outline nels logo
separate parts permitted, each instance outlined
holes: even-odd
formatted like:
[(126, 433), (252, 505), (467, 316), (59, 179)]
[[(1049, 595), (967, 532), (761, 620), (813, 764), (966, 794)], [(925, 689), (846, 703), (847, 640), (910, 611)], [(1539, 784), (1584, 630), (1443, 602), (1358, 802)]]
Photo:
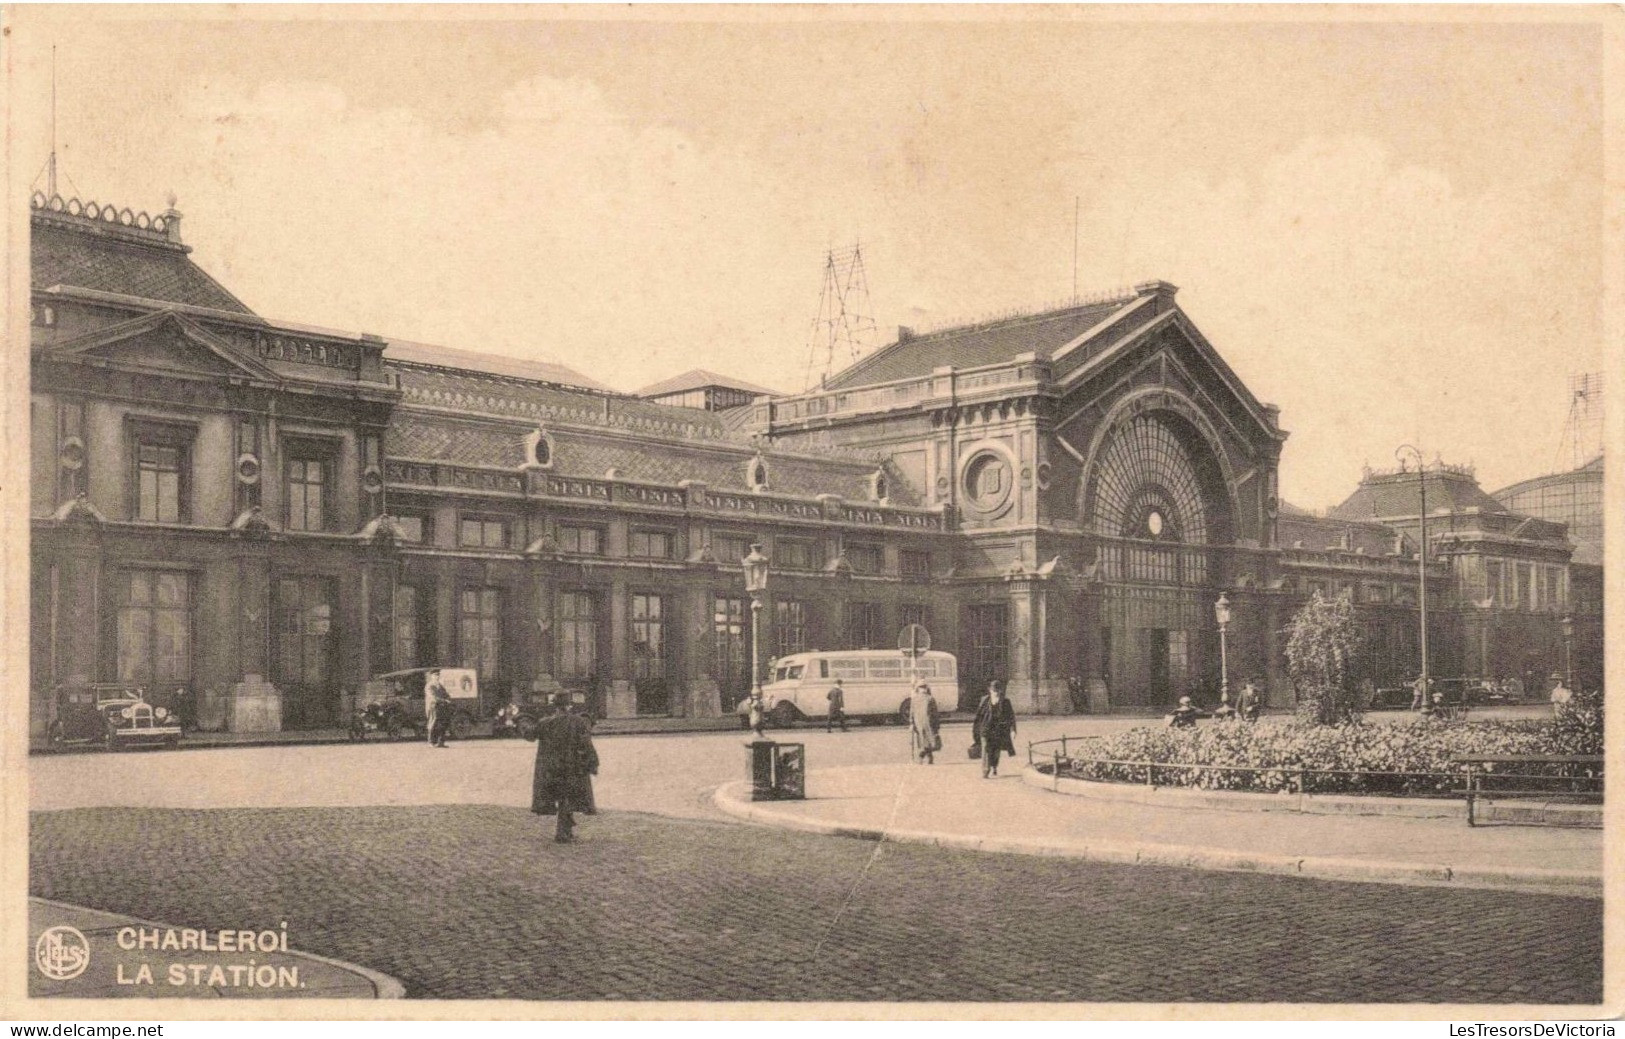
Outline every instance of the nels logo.
[(72, 926), (62, 925), (48, 928), (40, 935), (35, 948), (35, 960), (37, 968), (47, 977), (56, 980), (69, 980), (82, 974), (88, 966), (90, 955), (88, 943), (82, 932)]

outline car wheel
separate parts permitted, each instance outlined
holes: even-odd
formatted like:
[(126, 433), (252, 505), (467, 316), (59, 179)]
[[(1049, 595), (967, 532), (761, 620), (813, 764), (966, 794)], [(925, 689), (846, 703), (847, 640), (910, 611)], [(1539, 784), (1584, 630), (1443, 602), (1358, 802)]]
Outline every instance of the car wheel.
[(453, 717), (449, 727), (449, 733), (452, 739), (464, 740), (470, 737), (473, 730), (473, 722), (467, 715), (459, 713)]
[(775, 727), (786, 729), (791, 728), (799, 715), (794, 705), (787, 701), (781, 701), (775, 704), (770, 713), (771, 722)]

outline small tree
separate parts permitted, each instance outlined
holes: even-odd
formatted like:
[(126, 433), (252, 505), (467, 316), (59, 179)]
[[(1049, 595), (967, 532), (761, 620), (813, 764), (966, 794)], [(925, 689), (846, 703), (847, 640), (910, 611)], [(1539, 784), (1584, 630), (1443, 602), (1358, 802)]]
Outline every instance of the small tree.
[(1299, 716), (1304, 720), (1323, 725), (1338, 724), (1352, 720), (1363, 709), (1362, 694), (1348, 679), (1348, 667), (1360, 645), (1361, 633), (1351, 601), (1344, 597), (1325, 598), (1318, 590), (1286, 626), (1287, 641), (1285, 649), (1289, 672), (1297, 692)]

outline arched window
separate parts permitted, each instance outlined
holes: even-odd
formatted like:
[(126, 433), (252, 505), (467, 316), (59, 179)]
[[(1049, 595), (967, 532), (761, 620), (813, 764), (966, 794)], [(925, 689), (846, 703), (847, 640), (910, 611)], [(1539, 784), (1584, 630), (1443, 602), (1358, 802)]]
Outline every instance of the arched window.
[(1114, 546), (1108, 571), (1130, 580), (1166, 584), (1198, 584), (1205, 581), (1207, 569), (1204, 555), (1181, 546), (1200, 546), (1209, 540), (1209, 521), (1196, 464), (1171, 427), (1150, 415), (1139, 415), (1115, 427), (1101, 451), (1091, 479), (1092, 527), (1101, 536), (1138, 542)]

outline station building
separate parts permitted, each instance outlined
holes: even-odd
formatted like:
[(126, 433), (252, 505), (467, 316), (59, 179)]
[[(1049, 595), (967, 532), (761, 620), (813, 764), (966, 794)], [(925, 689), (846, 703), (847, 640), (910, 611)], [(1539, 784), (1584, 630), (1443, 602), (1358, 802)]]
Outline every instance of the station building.
[[(1019, 710), (1050, 713), (1145, 708), (1216, 695), (1222, 656), (1214, 603), (1223, 594), (1232, 611), (1223, 642), (1231, 681), (1258, 676), (1272, 705), (1290, 705), (1279, 630), (1313, 590), (1352, 595), (1373, 634), (1365, 667), (1382, 683), (1413, 672), (1418, 562), (1402, 504), (1365, 506), (1385, 478), (1374, 474), (1326, 518), (1283, 511), (1277, 489), (1282, 430), (1277, 407), (1257, 400), (1175, 302), (1176, 288), (1158, 281), (1054, 310), (899, 338), (807, 394), (780, 396), (703, 370), (622, 395), (565, 366), (301, 325), (258, 315), (193, 261), (174, 209), (155, 215), (36, 195), (32, 209), (31, 467), (32, 729), (44, 731), (57, 685), (80, 681), (141, 685), (156, 702), (188, 706), (202, 729), (316, 728), (339, 724), (373, 675), (416, 666), (475, 667), (492, 700), (579, 689), (603, 717), (719, 715), (749, 690), (752, 610), (739, 562), (758, 543), (773, 567), (759, 615), (764, 658), (802, 649), (885, 648), (912, 622), (961, 659), (962, 710), (991, 678), (1004, 679)], [(1562, 524), (1478, 504), (1433, 561), (1427, 588), (1448, 670), (1492, 666), (1461, 647), (1501, 637), (1465, 623), (1479, 609), (1545, 622), (1568, 607), (1570, 546)], [(1532, 565), (1533, 599), (1467, 601), (1480, 586), (1455, 560), (1488, 557), (1489, 547)]]

